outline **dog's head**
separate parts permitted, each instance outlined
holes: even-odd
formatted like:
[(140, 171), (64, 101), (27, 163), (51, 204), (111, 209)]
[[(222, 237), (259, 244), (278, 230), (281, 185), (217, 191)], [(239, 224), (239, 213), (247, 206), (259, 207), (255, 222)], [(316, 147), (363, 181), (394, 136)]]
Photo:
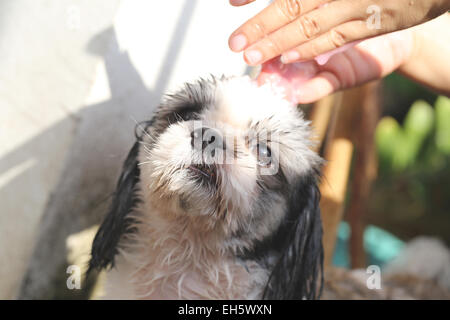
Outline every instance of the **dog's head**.
[(322, 259), (320, 214), (318, 206), (319, 196), (317, 185), (321, 159), (312, 151), (309, 124), (295, 107), (282, 99), (269, 88), (257, 86), (247, 78), (213, 79), (186, 85), (181, 91), (166, 97), (151, 121), (141, 125), (138, 140), (130, 153), (121, 176), (111, 210), (95, 239), (92, 254), (91, 267), (105, 267), (113, 263), (119, 239), (127, 231), (130, 224), (129, 215), (138, 201), (149, 204), (168, 219), (192, 219), (191, 228), (200, 233), (212, 232), (219, 233), (223, 240), (223, 246), (241, 259), (254, 259), (266, 264), (275, 253), (278, 261), (270, 263), (272, 271), (265, 292), (265, 298), (316, 298), (316, 279), (320, 276)]

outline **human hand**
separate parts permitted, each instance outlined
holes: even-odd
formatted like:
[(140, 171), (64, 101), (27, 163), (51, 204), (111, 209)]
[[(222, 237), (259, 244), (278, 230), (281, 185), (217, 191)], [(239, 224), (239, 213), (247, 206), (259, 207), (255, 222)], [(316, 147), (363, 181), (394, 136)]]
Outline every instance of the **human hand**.
[(343, 52), (337, 53), (330, 58), (325, 64), (320, 65), (314, 60), (289, 64), (283, 64), (277, 57), (263, 64), (261, 72), (257, 80), (259, 84), (267, 83), (274, 87), (283, 89), (287, 99), (295, 103), (308, 103), (313, 102), (334, 92), (343, 89), (353, 87), (366, 82), (383, 77), (406, 63), (412, 55), (415, 48), (414, 43), (414, 34), (412, 29), (409, 29), (373, 38), (361, 42)]
[[(450, 9), (450, 0), (336, 0), (274, 0), (271, 4), (241, 26), (230, 36), (229, 43), (230, 48), (237, 53), (244, 50), (244, 59), (250, 65), (257, 65), (282, 54), (282, 63), (287, 63), (310, 60), (319, 55), (355, 41), (369, 38), (410, 27), (428, 21)], [(236, 6), (250, 3), (255, 0), (230, 0), (231, 4)], [(377, 16), (380, 20), (377, 25)]]

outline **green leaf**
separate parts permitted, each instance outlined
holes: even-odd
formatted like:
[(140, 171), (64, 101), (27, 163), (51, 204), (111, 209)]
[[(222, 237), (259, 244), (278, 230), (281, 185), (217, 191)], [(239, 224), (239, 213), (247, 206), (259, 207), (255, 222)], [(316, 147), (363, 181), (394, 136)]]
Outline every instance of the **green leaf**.
[(385, 117), (380, 120), (377, 126), (375, 134), (375, 138), (380, 161), (380, 165), (387, 169), (391, 169), (392, 167), (395, 155), (395, 150), (397, 147), (397, 142), (402, 134), (402, 130), (398, 123), (394, 118), (390, 117)]
[(405, 119), (404, 124), (404, 128), (405, 132), (408, 136), (412, 135), (420, 139), (426, 138), (425, 137), (432, 132), (434, 121), (434, 111), (432, 107), (426, 102), (422, 100), (417, 100), (419, 101), (414, 102), (409, 111)]
[(450, 99), (443, 96), (439, 96), (435, 103), (436, 115), (436, 129), (435, 142), (438, 150), (448, 155), (450, 154)]

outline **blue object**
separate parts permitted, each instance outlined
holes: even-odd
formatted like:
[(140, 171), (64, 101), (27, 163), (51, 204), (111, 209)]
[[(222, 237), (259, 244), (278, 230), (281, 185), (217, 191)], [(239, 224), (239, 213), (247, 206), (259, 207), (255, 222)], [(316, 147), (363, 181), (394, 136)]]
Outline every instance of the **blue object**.
[[(369, 265), (377, 265), (382, 267), (397, 256), (404, 246), (404, 242), (390, 233), (382, 229), (369, 224), (364, 231), (364, 246), (367, 256)], [(349, 224), (345, 222), (341, 222), (338, 229), (336, 246), (333, 258), (333, 265), (345, 268), (350, 268), (349, 242), (351, 231)]]

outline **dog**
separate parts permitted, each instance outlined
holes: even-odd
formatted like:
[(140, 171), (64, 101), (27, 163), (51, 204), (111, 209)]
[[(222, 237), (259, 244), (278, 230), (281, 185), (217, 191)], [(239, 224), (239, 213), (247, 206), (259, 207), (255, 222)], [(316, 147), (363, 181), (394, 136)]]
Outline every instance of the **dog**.
[(320, 194), (318, 187), (323, 160), (312, 149), (314, 144), (309, 123), (297, 107), (284, 99), (280, 93), (266, 85), (258, 86), (248, 77), (209, 77), (186, 85), (176, 93), (165, 96), (151, 120), (140, 123), (136, 131), (136, 140), (125, 161), (110, 208), (93, 241), (89, 270), (107, 269), (104, 299), (314, 299), (319, 298), (323, 281), (323, 263), (322, 230), (319, 205)]

